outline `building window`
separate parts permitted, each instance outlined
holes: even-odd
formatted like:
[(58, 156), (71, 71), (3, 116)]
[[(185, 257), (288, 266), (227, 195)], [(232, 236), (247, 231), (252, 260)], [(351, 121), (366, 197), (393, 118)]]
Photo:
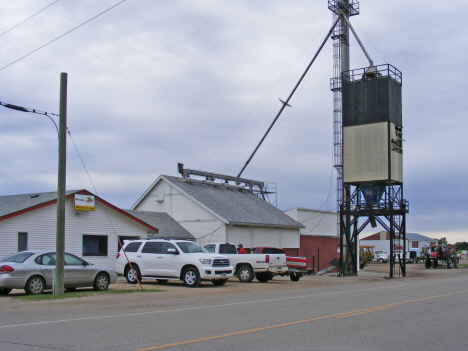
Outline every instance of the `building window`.
[(22, 251), (26, 251), (28, 248), (28, 233), (24, 232), (19, 232), (18, 235), (18, 252)]
[(83, 235), (83, 256), (107, 256), (108, 252), (108, 236), (90, 235)]
[(419, 242), (417, 241), (412, 241), (411, 244), (412, 244), (412, 248), (418, 248), (419, 244), (418, 246)]

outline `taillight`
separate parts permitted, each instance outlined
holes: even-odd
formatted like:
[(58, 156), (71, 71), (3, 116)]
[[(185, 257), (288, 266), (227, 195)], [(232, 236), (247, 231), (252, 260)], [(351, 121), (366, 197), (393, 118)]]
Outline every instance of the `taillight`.
[(9, 273), (15, 270), (11, 267), (6, 265), (4, 265), (0, 267), (0, 274), (5, 273)]
[(266, 263), (269, 263), (269, 255), (266, 255)]
[(116, 258), (118, 259), (120, 257), (120, 253), (118, 253)]

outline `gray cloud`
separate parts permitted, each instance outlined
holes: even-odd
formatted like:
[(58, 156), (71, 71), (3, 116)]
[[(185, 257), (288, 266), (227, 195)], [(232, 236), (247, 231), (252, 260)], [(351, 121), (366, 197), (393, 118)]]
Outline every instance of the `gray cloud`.
[[(236, 175), (279, 108), (278, 98), (286, 98), (331, 25), (331, 14), (325, 1), (217, 1), (211, 0), (154, 2), (138, 0), (125, 2), (59, 40), (0, 72), (0, 100), (58, 114), (60, 72), (68, 72), (68, 126), (100, 196), (120, 207), (129, 208), (160, 173), (175, 175), (177, 162), (184, 162), (186, 167)], [(361, 14), (350, 19), (376, 64), (390, 62), (403, 72), (403, 95), (405, 194), (410, 203), (407, 230), (433, 236), (451, 236), (454, 240), (465, 240), (466, 187), (463, 177), (467, 169), (465, 132), (467, 128), (465, 91), (467, 83), (464, 67), (467, 33), (460, 27), (467, 4), (458, 0), (452, 5), (422, 1), (377, 2), (361, 0)], [(278, 187), (278, 206), (285, 210), (296, 206), (335, 209), (335, 179), (333, 168), (333, 95), (328, 88), (332, 73), (332, 45), (328, 42), (291, 104), (245, 172), (245, 177), (276, 182)], [(57, 150), (55, 128), (46, 117), (1, 108), (0, 112), (1, 146), (0, 195), (54, 190), (56, 185)], [(83, 1), (59, 2), (29, 21), (0, 37), (0, 68), (75, 27), (119, 1)], [(0, 3), (3, 16), (0, 33), (48, 5), (50, 1), (20, 1)], [(93, 188), (69, 139), (67, 189)], [(351, 68), (363, 68), (368, 63), (355, 42), (351, 41)]]

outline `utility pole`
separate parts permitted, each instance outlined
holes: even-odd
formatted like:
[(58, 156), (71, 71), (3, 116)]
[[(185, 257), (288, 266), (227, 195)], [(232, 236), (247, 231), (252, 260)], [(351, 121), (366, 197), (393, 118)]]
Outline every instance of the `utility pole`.
[(59, 123), (58, 148), (58, 179), (57, 202), (57, 215), (56, 238), (56, 266), (54, 274), (54, 278), (53, 295), (62, 295), (64, 292), (64, 262), (65, 240), (65, 210), (66, 188), (66, 139), (67, 119), (67, 73), (61, 73), (60, 90)]

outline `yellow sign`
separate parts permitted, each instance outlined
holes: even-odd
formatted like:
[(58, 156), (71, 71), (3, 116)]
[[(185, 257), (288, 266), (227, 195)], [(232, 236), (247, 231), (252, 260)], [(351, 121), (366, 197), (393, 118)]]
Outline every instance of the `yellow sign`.
[(89, 195), (87, 195), (75, 194), (75, 210), (95, 211), (95, 196)]

